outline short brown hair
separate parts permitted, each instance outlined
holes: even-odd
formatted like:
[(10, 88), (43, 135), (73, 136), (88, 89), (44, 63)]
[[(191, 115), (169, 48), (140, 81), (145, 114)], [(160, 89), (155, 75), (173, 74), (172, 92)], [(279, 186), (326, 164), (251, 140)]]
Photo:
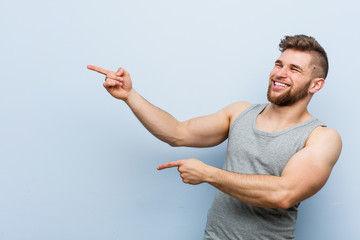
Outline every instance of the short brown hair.
[(279, 45), (280, 51), (283, 52), (287, 49), (292, 49), (301, 51), (308, 52), (312, 55), (313, 60), (312, 60), (311, 64), (314, 65), (313, 74), (314, 77), (320, 77), (325, 79), (328, 73), (329, 65), (327, 55), (324, 49), (313, 37), (304, 35), (295, 35), (293, 36), (285, 36), (281, 41)]

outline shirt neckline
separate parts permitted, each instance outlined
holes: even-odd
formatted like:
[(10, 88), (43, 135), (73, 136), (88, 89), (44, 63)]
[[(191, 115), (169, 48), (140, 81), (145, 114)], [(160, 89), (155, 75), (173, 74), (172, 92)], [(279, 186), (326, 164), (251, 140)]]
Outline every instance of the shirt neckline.
[(265, 104), (261, 104), (258, 110), (254, 115), (254, 119), (251, 121), (253, 122), (252, 124), (253, 130), (256, 134), (269, 137), (275, 137), (286, 133), (294, 129), (301, 127), (310, 123), (316, 120), (314, 117), (312, 117), (304, 121), (285, 129), (281, 131), (275, 132), (268, 132), (262, 131), (257, 128), (256, 121), (258, 116), (265, 108), (268, 104), (267, 103)]

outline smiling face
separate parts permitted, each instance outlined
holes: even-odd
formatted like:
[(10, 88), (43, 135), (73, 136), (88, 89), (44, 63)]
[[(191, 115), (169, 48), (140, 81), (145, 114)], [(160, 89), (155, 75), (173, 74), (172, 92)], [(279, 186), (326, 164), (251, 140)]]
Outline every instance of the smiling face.
[(280, 57), (276, 60), (274, 68), (270, 74), (270, 80), (267, 94), (268, 100), (272, 103), (276, 105), (283, 106), (290, 106), (303, 99), (310, 95), (309, 88), (311, 84), (312, 76), (312, 72), (311, 65), (312, 57), (310, 53), (291, 49), (287, 49), (282, 53)]

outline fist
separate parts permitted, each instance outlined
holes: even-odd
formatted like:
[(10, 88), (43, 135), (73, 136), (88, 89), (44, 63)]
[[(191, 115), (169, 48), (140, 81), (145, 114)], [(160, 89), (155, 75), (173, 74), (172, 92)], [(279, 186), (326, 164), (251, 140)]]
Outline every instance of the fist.
[(87, 68), (93, 71), (95, 71), (102, 74), (106, 76), (105, 81), (103, 85), (105, 88), (113, 97), (126, 101), (132, 89), (132, 81), (130, 77), (130, 74), (124, 69), (120, 67), (116, 72), (104, 69), (100, 67), (89, 65), (88, 64)]
[(158, 170), (164, 170), (162, 169), (177, 167), (181, 177), (184, 183), (195, 185), (205, 182), (207, 178), (208, 170), (210, 166), (205, 164), (199, 160), (194, 158), (190, 159), (180, 160), (178, 161), (165, 163), (157, 167)]

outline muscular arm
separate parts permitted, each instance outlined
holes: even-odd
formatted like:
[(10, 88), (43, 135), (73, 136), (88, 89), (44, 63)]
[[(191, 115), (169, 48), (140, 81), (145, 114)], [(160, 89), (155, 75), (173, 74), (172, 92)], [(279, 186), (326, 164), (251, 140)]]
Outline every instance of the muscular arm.
[(151, 104), (138, 94), (132, 86), (132, 81), (128, 72), (121, 68), (116, 72), (111, 71), (95, 66), (89, 65), (88, 69), (98, 72), (107, 76), (103, 85), (113, 97), (123, 100), (130, 108), (146, 129), (159, 139), (173, 146), (207, 147), (216, 145), (224, 141), (227, 137), (228, 131), (232, 122), (236, 116), (251, 104), (243, 102), (232, 104), (213, 114), (206, 116), (195, 118), (187, 121), (181, 122), (176, 119), (168, 113)]
[(126, 102), (136, 116), (149, 132), (159, 139), (173, 146), (207, 147), (216, 145), (222, 142), (227, 138), (233, 113), (243, 111), (249, 104), (247, 103), (238, 103), (230, 105), (219, 111), (213, 114), (195, 118), (181, 122), (177, 120), (172, 116), (166, 112), (152, 105), (139, 95), (134, 93)]
[(307, 142), (305, 147), (293, 156), (286, 165), (280, 177), (267, 175), (247, 175), (230, 172), (207, 165), (196, 159), (182, 160), (175, 162), (166, 163), (158, 167), (159, 170), (169, 167), (178, 167), (180, 174), (184, 182), (192, 184), (198, 184), (203, 182), (207, 182), (220, 190), (246, 203), (261, 207), (276, 208), (286, 209), (307, 198), (313, 195), (321, 189), (326, 182), (340, 154), (342, 145), (340, 137), (336, 131), (331, 129), (319, 127), (313, 131)]

